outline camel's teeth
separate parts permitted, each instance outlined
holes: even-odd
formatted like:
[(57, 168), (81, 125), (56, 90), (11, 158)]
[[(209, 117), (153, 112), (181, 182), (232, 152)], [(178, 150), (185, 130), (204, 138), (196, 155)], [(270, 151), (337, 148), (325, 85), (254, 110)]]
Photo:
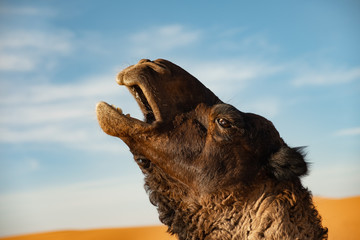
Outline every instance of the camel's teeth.
[(121, 108), (116, 108), (117, 111), (121, 114), (123, 114), (123, 112)]
[(135, 98), (140, 100), (141, 101), (140, 97), (138, 92), (135, 92)]
[(122, 109), (112, 104), (111, 107), (112, 105), (113, 109), (115, 109), (118, 113), (123, 114), (123, 113)]

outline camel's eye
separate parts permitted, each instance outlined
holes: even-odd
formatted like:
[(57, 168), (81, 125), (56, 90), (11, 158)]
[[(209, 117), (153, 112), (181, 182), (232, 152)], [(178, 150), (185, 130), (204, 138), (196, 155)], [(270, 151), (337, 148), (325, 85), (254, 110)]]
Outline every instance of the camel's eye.
[(134, 160), (142, 167), (145, 168), (145, 169), (150, 167), (150, 163), (151, 163), (148, 159), (142, 158), (138, 158)]
[(217, 121), (220, 126), (224, 128), (228, 128), (231, 127), (231, 123), (227, 120), (223, 118), (218, 118)]

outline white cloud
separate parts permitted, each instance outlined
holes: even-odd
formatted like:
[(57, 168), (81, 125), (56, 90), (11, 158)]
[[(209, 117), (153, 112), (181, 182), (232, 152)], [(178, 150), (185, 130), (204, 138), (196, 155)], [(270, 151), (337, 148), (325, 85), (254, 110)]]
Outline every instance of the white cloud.
[(273, 118), (279, 114), (281, 108), (281, 104), (279, 100), (275, 98), (267, 98), (265, 99), (260, 99), (256, 101), (247, 103), (246, 102), (242, 103), (242, 111), (248, 112), (252, 112), (263, 116), (267, 118)]
[(102, 76), (91, 77), (84, 81), (79, 81), (75, 83), (61, 84), (53, 84), (49, 83), (43, 84), (32, 84), (28, 87), (23, 88), (19, 88), (17, 82), (8, 82), (0, 97), (0, 142), (15, 143), (45, 143), (54, 142), (62, 144), (69, 147), (93, 150), (122, 151), (119, 147), (112, 143), (109, 138), (101, 131), (96, 119), (95, 108), (97, 102), (104, 101), (115, 104), (123, 108), (124, 112), (130, 113), (134, 117), (142, 118), (142, 115), (135, 101), (125, 87), (118, 86), (115, 81), (111, 81), (115, 76), (102, 75)]
[(23, 55), (24, 56), (19, 55), (9, 54), (1, 54), (0, 57), (0, 71), (29, 71), (34, 69), (36, 65), (36, 61), (35, 60)]
[(200, 31), (196, 30), (192, 30), (186, 29), (183, 25), (176, 24), (172, 25), (167, 25), (163, 26), (155, 27), (132, 34), (129, 39), (131, 41), (132, 47), (133, 52), (138, 55), (147, 55), (153, 53), (158, 54), (165, 51), (170, 51), (177, 48), (190, 45), (198, 40), (201, 36)]
[(352, 128), (342, 129), (335, 132), (335, 136), (355, 136), (360, 135), (360, 127), (354, 127), (356, 128)]
[(256, 61), (248, 59), (245, 60), (241, 59), (226, 59), (228, 60), (198, 61), (184, 61), (182, 66), (216, 94), (221, 98), (226, 98), (233, 95), (246, 88), (251, 80), (255, 80), (265, 76), (270, 76), (283, 70), (282, 66), (260, 61)]
[(0, 194), (0, 236), (36, 232), (69, 229), (99, 228), (108, 227), (147, 225), (159, 224), (158, 216), (155, 209), (150, 203), (143, 187), (143, 179), (139, 172), (139, 175), (104, 180), (78, 183), (71, 185), (59, 187), (55, 187), (27, 192)]
[(47, 8), (38, 8), (28, 6), (18, 7), (5, 6), (1, 6), (0, 10), (0, 14), (3, 15), (9, 15), (14, 16), (12, 15), (31, 16), (43, 16), (48, 17), (53, 16), (55, 15), (55, 11), (51, 9)]
[(72, 144), (75, 143), (80, 143), (86, 140), (86, 137), (89, 135), (82, 129), (78, 130), (74, 129), (70, 129), (63, 126), (53, 125), (48, 126), (34, 127), (29, 128), (25, 129), (7, 129), (9, 128), (0, 129), (1, 136), (0, 141), (5, 142), (11, 143), (26, 142), (33, 142), (31, 143), (40, 142), (60, 142)]
[(28, 165), (29, 165), (29, 170), (32, 171), (36, 171), (40, 169), (40, 164), (38, 160), (33, 158), (28, 159), (26, 160)]
[(292, 81), (295, 86), (304, 86), (308, 85), (321, 86), (339, 84), (348, 83), (360, 79), (360, 67), (356, 67), (349, 69), (343, 69), (335, 67), (331, 69), (314, 70), (312, 69), (308, 70), (304, 69), (304, 73), (299, 73), (299, 76)]
[(6, 90), (0, 97), (0, 108), (3, 113), (0, 119), (1, 125), (18, 125), (25, 126), (35, 124), (53, 123), (80, 118), (87, 117), (94, 112), (95, 105), (98, 98), (115, 96), (119, 91), (114, 80), (111, 87), (110, 82), (102, 81), (104, 79), (112, 79), (108, 76), (99, 76), (87, 81), (81, 81), (74, 84), (32, 84), (28, 87), (24, 88), (19, 88), (17, 83), (8, 83)]
[(72, 38), (73, 34), (68, 31), (60, 30), (52, 32), (39, 31), (35, 30), (16, 30), (12, 31), (7, 31), (3, 33), (0, 39), (0, 50), (9, 49), (22, 49), (26, 48), (41, 49), (42, 51), (57, 52), (68, 53), (71, 49), (71, 44), (69, 40)]
[[(23, 126), (28, 126), (34, 124), (42, 124), (51, 122), (56, 123), (65, 121), (69, 121), (80, 118), (89, 116), (89, 114), (93, 113), (94, 109), (89, 109), (87, 104), (82, 101), (78, 103), (74, 98), (74, 103), (67, 103), (69, 102), (62, 103), (49, 103), (32, 105), (28, 104), (19, 106), (10, 107), (2, 112), (8, 113), (0, 118), (0, 123), (10, 125), (16, 125), (20, 124)], [(66, 100), (71, 101), (70, 98)]]
[(1, 33), (0, 44), (0, 71), (31, 71), (41, 66), (43, 68), (47, 66), (49, 67), (53, 66), (53, 61), (59, 56), (63, 56), (69, 54), (73, 49), (73, 34), (68, 31), (60, 30), (49, 32), (30, 30), (14, 30), (12, 31), (6, 31)]
[(263, 51), (272, 52), (276, 52), (280, 49), (278, 48), (280, 47), (276, 46), (268, 41), (267, 37), (261, 34), (257, 34), (253, 35), (247, 36), (242, 39), (239, 44), (242, 49), (247, 49), (252, 48), (259, 49)]
[(72, 104), (76, 104), (79, 100), (89, 98), (113, 96), (117, 94), (124, 95), (124, 88), (118, 87), (115, 81), (115, 71), (113, 75), (102, 75), (87, 77), (86, 80), (82, 80), (71, 83), (62, 84), (46, 83), (33, 83), (25, 88), (19, 88), (16, 83), (8, 83), (7, 90), (4, 94), (0, 96), (0, 104), (16, 104), (20, 103), (25, 104), (36, 104), (40, 103), (44, 104), (49, 103), (53, 103), (57, 101), (72, 101)]
[(205, 81), (212, 83), (219, 81), (223, 83), (227, 81), (245, 81), (252, 78), (256, 77), (257, 73), (258, 73), (257, 68), (259, 66), (248, 66), (250, 65), (244, 66), (243, 64), (236, 62), (207, 62), (196, 65), (194, 70), (194, 74)]

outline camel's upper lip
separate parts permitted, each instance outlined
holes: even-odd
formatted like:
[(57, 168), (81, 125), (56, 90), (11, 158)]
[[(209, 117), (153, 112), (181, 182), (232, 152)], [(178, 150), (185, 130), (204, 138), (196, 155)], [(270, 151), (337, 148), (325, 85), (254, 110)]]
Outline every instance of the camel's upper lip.
[[(169, 71), (166, 66), (156, 61), (151, 61), (147, 59), (142, 59), (138, 64), (131, 66), (124, 70), (119, 73), (116, 80), (119, 85), (126, 86), (137, 102), (144, 116), (144, 121), (150, 124), (156, 121), (161, 121), (163, 120), (161, 112), (166, 110), (160, 109), (166, 105), (160, 103), (160, 99), (155, 96), (158, 90), (155, 86), (150, 83), (152, 82), (148, 79), (154, 77), (154, 75), (168, 71)], [(137, 67), (140, 70), (134, 71)], [(134, 72), (136, 73), (134, 76)]]

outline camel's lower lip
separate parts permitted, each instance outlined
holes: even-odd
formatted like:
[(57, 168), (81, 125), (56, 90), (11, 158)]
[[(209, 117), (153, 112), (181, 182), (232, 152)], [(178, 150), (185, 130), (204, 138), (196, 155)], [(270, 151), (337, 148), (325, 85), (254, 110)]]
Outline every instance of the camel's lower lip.
[(108, 135), (120, 137), (123, 136), (129, 136), (131, 132), (133, 135), (138, 131), (142, 131), (152, 125), (132, 117), (128, 114), (124, 114), (121, 109), (110, 105), (104, 102), (99, 102), (96, 107), (96, 111), (98, 120), (101, 127)]
[[(111, 105), (105, 102), (99, 102), (96, 108), (97, 108), (97, 112), (105, 112), (102, 110), (98, 110), (99, 109), (104, 108), (102, 109), (106, 108), (109, 109), (105, 111), (108, 113), (111, 112), (111, 117), (117, 119), (115, 118), (126, 118), (130, 120), (133, 119), (138, 121), (142, 121), (141, 120), (131, 117), (130, 113), (124, 113), (122, 109), (121, 108), (114, 105), (113, 104)], [(146, 123), (148, 122), (144, 121), (142, 122)], [(117, 117), (116, 116), (117, 114)]]

